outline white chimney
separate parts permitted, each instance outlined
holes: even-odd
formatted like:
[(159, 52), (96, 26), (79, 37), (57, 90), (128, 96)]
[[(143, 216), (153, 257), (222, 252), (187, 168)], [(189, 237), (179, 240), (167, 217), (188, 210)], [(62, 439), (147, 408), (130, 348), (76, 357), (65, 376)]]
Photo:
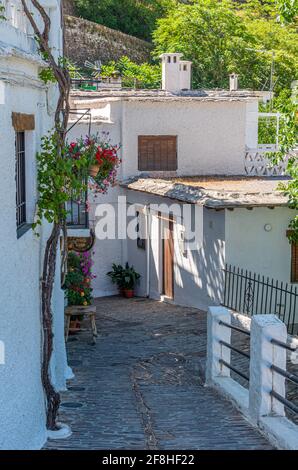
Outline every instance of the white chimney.
[(165, 53), (160, 56), (162, 63), (162, 89), (166, 91), (173, 92), (178, 92), (181, 90), (180, 79), (180, 59), (183, 55), (180, 53)]
[(232, 75), (231, 73), (229, 77), (230, 85), (230, 91), (237, 91), (238, 89), (238, 75), (234, 73)]
[(190, 90), (191, 88), (191, 73), (192, 61), (180, 60), (180, 89), (183, 90)]

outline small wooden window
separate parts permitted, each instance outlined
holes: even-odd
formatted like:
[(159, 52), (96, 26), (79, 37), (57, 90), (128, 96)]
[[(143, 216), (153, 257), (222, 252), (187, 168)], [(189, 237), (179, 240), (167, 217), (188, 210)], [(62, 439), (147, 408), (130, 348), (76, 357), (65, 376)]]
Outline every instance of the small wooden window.
[(177, 171), (177, 136), (156, 136), (139, 136), (138, 141), (138, 167), (139, 171)]
[(291, 246), (292, 246), (291, 269), (291, 282), (296, 283), (298, 283), (298, 243), (294, 243), (294, 241)]
[(16, 217), (17, 229), (21, 228), (26, 222), (26, 184), (25, 161), (25, 132), (16, 132), (15, 146), (16, 156)]

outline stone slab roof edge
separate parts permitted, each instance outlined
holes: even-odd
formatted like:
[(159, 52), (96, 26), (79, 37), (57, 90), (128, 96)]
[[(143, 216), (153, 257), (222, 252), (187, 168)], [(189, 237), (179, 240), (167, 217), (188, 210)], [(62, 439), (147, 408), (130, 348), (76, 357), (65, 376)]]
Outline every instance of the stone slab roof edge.
[(143, 179), (133, 178), (120, 183), (121, 187), (131, 190), (147, 193), (158, 196), (173, 199), (177, 201), (193, 204), (197, 204), (208, 208), (217, 209), (225, 209), (241, 207), (265, 207), (288, 206), (288, 198), (278, 191), (254, 193), (248, 192), (246, 193), (234, 191), (223, 191), (198, 188), (188, 185), (175, 183), (165, 180)]
[(257, 92), (251, 91), (233, 92), (229, 92), (225, 90), (193, 90), (188, 92), (172, 93), (157, 89), (155, 90), (107, 89), (103, 88), (102, 90), (96, 91), (90, 91), (72, 90), (71, 95), (72, 99), (78, 98), (76, 102), (84, 102), (101, 100), (144, 101), (209, 101), (214, 101), (225, 102), (230, 101), (235, 102), (243, 101), (247, 102), (252, 100), (259, 99), (261, 95)]

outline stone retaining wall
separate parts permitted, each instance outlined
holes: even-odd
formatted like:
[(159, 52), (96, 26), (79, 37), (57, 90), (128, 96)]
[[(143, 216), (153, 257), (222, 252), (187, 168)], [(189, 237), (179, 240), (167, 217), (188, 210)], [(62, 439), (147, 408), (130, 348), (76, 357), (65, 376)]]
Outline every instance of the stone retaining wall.
[(147, 62), (150, 58), (150, 53), (152, 49), (152, 45), (147, 42), (126, 34), (86, 20), (66, 15), (65, 18), (65, 31), (66, 55), (70, 60), (79, 65), (83, 65), (86, 59), (92, 62), (96, 60), (100, 60), (105, 63), (111, 60), (118, 60), (121, 56), (126, 55), (132, 60), (138, 63)]

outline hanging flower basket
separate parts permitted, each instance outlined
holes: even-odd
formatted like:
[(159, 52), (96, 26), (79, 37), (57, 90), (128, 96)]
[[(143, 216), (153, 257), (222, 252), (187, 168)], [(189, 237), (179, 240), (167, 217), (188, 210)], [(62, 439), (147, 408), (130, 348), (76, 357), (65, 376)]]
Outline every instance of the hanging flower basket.
[(116, 182), (117, 170), (121, 162), (118, 153), (120, 149), (120, 145), (113, 145), (109, 138), (109, 133), (103, 132), (101, 136), (88, 136), (84, 139), (80, 139), (69, 144), (66, 150), (68, 158), (72, 159), (73, 165), (73, 172), (82, 176), (82, 180), (90, 178), (88, 184), (89, 189), (94, 191), (94, 194), (100, 193), (102, 194), (107, 192), (109, 186), (114, 186)]

